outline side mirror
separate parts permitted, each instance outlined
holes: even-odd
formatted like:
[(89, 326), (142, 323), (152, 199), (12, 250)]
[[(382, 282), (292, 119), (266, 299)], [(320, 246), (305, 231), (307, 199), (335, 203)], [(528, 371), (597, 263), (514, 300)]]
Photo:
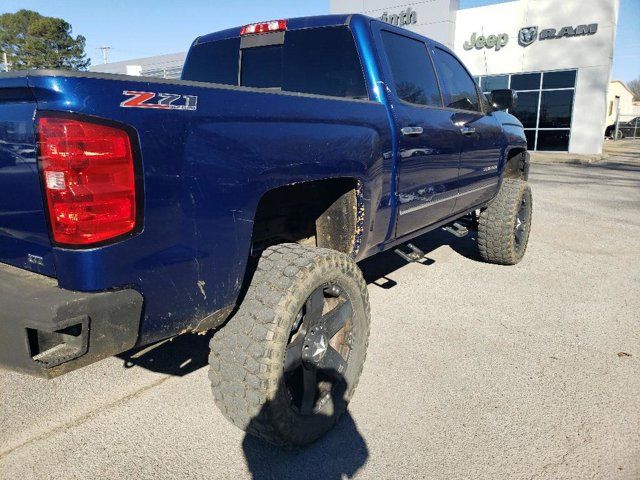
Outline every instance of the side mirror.
[(515, 91), (508, 89), (502, 89), (498, 90), (493, 90), (491, 93), (491, 102), (493, 107), (497, 110), (506, 110), (515, 107), (517, 103), (517, 94)]

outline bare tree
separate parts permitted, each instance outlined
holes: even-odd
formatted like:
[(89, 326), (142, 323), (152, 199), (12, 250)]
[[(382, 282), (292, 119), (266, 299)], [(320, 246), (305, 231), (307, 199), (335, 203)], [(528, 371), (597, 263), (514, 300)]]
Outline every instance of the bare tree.
[(637, 78), (627, 83), (628, 88), (633, 92), (635, 99), (635, 100), (640, 101), (640, 76), (637, 77)]

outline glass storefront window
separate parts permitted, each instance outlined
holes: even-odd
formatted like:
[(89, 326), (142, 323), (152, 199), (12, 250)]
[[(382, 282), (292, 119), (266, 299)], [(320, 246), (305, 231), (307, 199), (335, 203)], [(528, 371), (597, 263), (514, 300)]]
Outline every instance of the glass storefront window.
[(539, 130), (538, 135), (537, 150), (542, 151), (567, 151), (569, 147), (570, 130)]
[(516, 116), (523, 124), (524, 128), (536, 128), (539, 98), (540, 94), (539, 92), (520, 92), (518, 95), (518, 99), (515, 107), (510, 110), (510, 113)]
[(518, 100), (516, 106), (509, 111), (523, 123), (529, 150), (568, 151), (577, 71), (573, 70), (560, 71), (485, 76), (479, 78), (483, 92), (504, 88), (510, 88), (518, 92)]
[(570, 128), (574, 93), (573, 90), (558, 90), (554, 91), (543, 91), (540, 112), (540, 117), (539, 128)]
[(509, 77), (508, 75), (497, 75), (495, 76), (488, 76), (483, 78), (482, 88), (484, 92), (490, 92), (494, 90), (503, 89), (508, 89)]
[(516, 90), (540, 90), (540, 81), (541, 73), (527, 73), (525, 74), (517, 74), (511, 76), (511, 89)]
[(573, 70), (572, 71), (568, 71), (548, 72), (544, 73), (543, 80), (543, 89), (569, 88), (575, 88), (576, 72), (577, 71)]
[(529, 130), (525, 130), (525, 135), (527, 139), (527, 149), (531, 151), (535, 151), (535, 143), (536, 131), (535, 129), (531, 129)]

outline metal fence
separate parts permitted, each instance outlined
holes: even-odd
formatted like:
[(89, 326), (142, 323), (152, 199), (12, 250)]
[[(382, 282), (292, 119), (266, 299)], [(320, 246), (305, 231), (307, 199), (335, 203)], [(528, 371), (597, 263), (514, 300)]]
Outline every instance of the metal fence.
[(626, 138), (640, 138), (640, 116), (628, 115), (619, 114), (613, 125), (607, 126), (606, 136), (615, 140), (620, 140)]

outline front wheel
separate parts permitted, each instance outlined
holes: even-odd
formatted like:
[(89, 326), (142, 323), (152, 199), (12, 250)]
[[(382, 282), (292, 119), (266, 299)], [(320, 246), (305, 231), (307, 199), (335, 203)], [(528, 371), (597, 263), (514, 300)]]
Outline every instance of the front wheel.
[(253, 278), (238, 312), (211, 340), (210, 377), (216, 404), (229, 420), (242, 429), (272, 443), (282, 445), (304, 445), (312, 442), (329, 430), (343, 413), (357, 385), (364, 363), (368, 341), (370, 316), (366, 284), (358, 267), (350, 257), (332, 250), (306, 247), (295, 244), (282, 244), (266, 249), (262, 254)]
[(518, 179), (504, 179), (496, 198), (480, 213), (478, 221), (478, 245), (481, 257), (487, 262), (505, 265), (514, 265), (521, 261), (526, 250), (530, 233), (533, 207), (531, 188), (526, 181)]

